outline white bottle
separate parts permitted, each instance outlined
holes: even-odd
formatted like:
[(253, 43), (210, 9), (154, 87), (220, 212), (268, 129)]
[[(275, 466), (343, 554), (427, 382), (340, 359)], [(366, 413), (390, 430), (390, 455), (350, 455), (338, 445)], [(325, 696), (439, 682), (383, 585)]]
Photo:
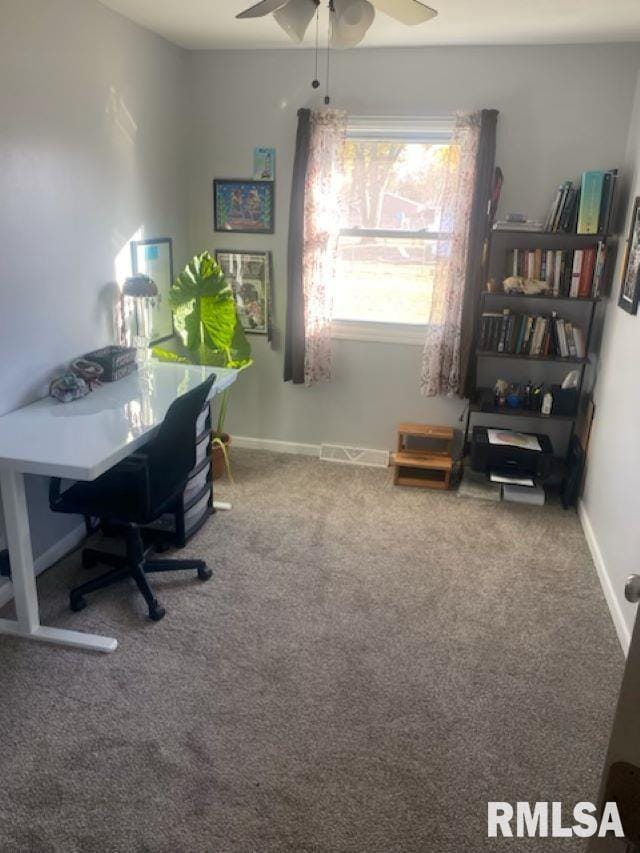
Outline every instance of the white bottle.
[(551, 414), (553, 399), (551, 392), (546, 392), (543, 397), (541, 411), (542, 414), (547, 415)]

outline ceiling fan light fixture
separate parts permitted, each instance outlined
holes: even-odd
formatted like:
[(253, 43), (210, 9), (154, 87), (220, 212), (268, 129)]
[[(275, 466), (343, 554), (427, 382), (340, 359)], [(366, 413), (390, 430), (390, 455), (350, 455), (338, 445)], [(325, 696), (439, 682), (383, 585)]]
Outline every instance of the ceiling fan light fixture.
[(367, 0), (334, 0), (334, 18), (332, 30), (332, 47), (345, 48), (352, 47), (361, 42), (374, 19), (375, 15), (374, 6)]
[(313, 0), (292, 0), (272, 14), (279, 25), (293, 41), (300, 43), (303, 39), (306, 31), (316, 11), (317, 3)]

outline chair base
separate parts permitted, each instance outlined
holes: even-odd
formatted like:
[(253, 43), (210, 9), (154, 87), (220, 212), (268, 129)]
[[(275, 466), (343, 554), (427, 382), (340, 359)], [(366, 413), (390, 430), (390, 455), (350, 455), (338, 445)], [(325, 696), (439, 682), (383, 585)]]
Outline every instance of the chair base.
[(129, 544), (127, 556), (120, 555), (89, 548), (82, 550), (82, 568), (89, 569), (101, 564), (112, 567), (110, 571), (70, 590), (70, 609), (77, 612), (85, 608), (87, 603), (85, 595), (100, 589), (105, 588), (128, 577), (133, 578), (146, 602), (150, 619), (157, 622), (164, 617), (166, 611), (159, 603), (147, 578), (147, 574), (154, 573), (187, 570), (196, 571), (199, 579), (204, 582), (212, 577), (212, 572), (202, 560), (175, 559), (148, 560), (144, 551), (135, 547), (138, 543), (135, 538)]

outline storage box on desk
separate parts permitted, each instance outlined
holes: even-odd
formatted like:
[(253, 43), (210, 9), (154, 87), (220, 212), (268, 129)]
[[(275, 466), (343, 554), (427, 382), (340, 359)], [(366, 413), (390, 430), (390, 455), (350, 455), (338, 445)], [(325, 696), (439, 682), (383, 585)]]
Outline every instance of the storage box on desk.
[(83, 358), (97, 363), (102, 367), (104, 372), (100, 378), (103, 381), (111, 382), (123, 378), (132, 372), (137, 369), (136, 356), (136, 348), (131, 348), (111, 345), (86, 354)]

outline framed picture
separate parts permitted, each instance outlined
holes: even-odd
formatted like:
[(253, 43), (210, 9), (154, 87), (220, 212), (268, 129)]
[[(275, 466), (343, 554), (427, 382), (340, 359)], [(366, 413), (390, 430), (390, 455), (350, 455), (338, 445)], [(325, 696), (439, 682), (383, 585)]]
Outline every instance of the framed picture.
[(630, 314), (636, 314), (638, 309), (640, 265), (640, 196), (635, 199), (626, 249), (618, 305)]
[(253, 174), (254, 180), (263, 181), (275, 181), (275, 148), (270, 148), (256, 147), (254, 150), (254, 172)]
[(216, 258), (234, 292), (239, 318), (246, 333), (265, 334), (270, 340), (271, 318), (271, 252), (254, 252), (230, 250), (218, 250), (216, 254)]
[(274, 183), (266, 181), (215, 179), (213, 183), (214, 205), (214, 230), (248, 233), (274, 233)]
[(151, 312), (151, 344), (156, 344), (173, 336), (174, 332), (173, 317), (169, 303), (169, 293), (173, 280), (173, 269), (172, 238), (158, 238), (131, 242), (131, 251), (132, 271), (134, 275), (139, 273), (149, 276), (157, 285), (159, 297)]

